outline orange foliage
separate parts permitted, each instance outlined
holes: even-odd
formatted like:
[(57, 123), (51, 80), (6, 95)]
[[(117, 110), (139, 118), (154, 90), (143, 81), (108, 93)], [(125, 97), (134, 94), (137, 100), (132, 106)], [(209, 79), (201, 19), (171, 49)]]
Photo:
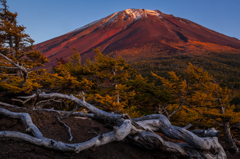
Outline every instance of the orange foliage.
[(158, 57), (159, 53), (160, 53), (164, 52), (161, 50), (163, 50), (161, 45), (157, 45), (153, 43), (147, 43), (146, 45), (139, 47), (138, 48), (136, 43), (135, 45), (136, 46), (131, 48), (120, 50), (118, 50), (111, 53), (109, 55), (115, 58), (121, 57), (125, 57), (123, 58), (126, 59), (127, 62), (131, 61), (135, 61), (157, 57)]
[(207, 54), (213, 52), (217, 53), (224, 52), (231, 52), (233, 53), (240, 50), (238, 50), (233, 48), (225, 45), (221, 45), (212, 43), (196, 41), (192, 40), (188, 40), (188, 42), (171, 42), (164, 40), (161, 41), (162, 44), (149, 43), (143, 46), (138, 47), (136, 43), (134, 47), (115, 51), (109, 54), (112, 57), (117, 58), (121, 56), (122, 57), (128, 62), (145, 60), (149, 59), (158, 58), (159, 56), (172, 54), (179, 53), (204, 54), (202, 53)]
[(238, 50), (231, 47), (225, 45), (221, 45), (212, 43), (196, 41), (192, 40), (188, 40), (188, 42), (187, 43), (183, 42), (174, 42), (170, 43), (163, 40), (161, 42), (181, 51), (185, 51), (187, 53), (193, 53), (197, 54), (199, 53), (216, 52), (232, 51), (236, 51)]

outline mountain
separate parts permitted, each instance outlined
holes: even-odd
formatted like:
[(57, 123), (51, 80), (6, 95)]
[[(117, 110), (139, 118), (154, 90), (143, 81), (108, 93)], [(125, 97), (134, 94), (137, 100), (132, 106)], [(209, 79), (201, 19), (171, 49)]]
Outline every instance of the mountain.
[(49, 40), (35, 45), (35, 49), (41, 51), (51, 61), (45, 66), (49, 67), (56, 64), (56, 58), (61, 58), (66, 59), (73, 54), (72, 48), (74, 47), (81, 55), (83, 60), (89, 58), (93, 58), (95, 54), (92, 48), (96, 48), (99, 47), (104, 54), (109, 54), (112, 56), (121, 56), (126, 57), (131, 56), (133, 61), (135, 57), (144, 56), (148, 53), (149, 56), (157, 57), (158, 54), (165, 53), (169, 54), (182, 53), (199, 53), (215, 51), (240, 50), (240, 40), (219, 33), (204, 27), (191, 21), (171, 15), (165, 14), (157, 10), (135, 9), (129, 9), (120, 11), (104, 18), (96, 21), (58, 37)]

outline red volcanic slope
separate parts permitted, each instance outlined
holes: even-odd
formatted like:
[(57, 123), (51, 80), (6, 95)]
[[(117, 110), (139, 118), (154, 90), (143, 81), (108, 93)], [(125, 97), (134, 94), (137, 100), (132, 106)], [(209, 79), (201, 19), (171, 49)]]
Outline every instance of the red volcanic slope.
[(123, 11), (117, 12), (107, 17), (94, 22), (68, 33), (36, 45), (35, 48), (43, 53), (51, 61), (46, 66), (48, 67), (56, 64), (56, 58), (61, 58), (66, 59), (72, 55), (72, 49), (74, 46), (81, 55), (83, 60), (87, 58), (91, 58), (95, 55), (92, 49), (93, 48), (99, 47), (103, 53), (109, 53), (118, 50), (131, 48), (134, 46), (142, 46), (148, 43), (161, 44), (163, 40), (170, 42), (180, 42), (197, 41), (222, 45), (228, 46), (236, 49), (240, 49), (240, 42), (238, 39), (226, 36), (204, 27), (188, 20), (170, 15), (165, 14), (157, 10), (156, 11), (141, 9), (128, 9)]

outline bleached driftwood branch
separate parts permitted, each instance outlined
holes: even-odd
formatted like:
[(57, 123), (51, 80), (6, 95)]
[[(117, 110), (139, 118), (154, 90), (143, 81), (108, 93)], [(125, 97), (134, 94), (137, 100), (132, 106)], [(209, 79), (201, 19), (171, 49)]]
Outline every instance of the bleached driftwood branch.
[(207, 130), (202, 130), (196, 129), (192, 131), (194, 134), (198, 134), (199, 136), (206, 137), (216, 137), (214, 136), (218, 137), (220, 135), (220, 131), (215, 129), (216, 128), (211, 128)]
[(22, 103), (23, 105), (27, 103), (27, 102), (31, 100), (31, 98), (24, 100), (25, 101), (18, 99), (13, 98), (10, 100), (15, 101)]
[[(51, 93), (45, 94), (45, 92), (44, 92), (37, 95), (41, 98), (43, 98), (47, 99), (55, 97), (63, 99), (66, 99), (74, 102), (84, 108), (88, 110), (92, 113), (94, 114), (95, 118), (104, 119), (108, 120), (115, 121), (119, 120), (122, 116), (121, 114), (117, 114), (109, 113), (99, 109), (92, 105), (84, 101), (79, 99), (76, 97), (72, 95), (66, 95), (58, 93)], [(33, 96), (19, 96), (18, 98), (26, 99), (28, 98), (32, 98), (36, 96), (36, 94), (31, 95)]]
[[(54, 150), (63, 151), (70, 151), (78, 153), (83, 150), (90, 148), (94, 146), (100, 146), (108, 143), (114, 141), (120, 141), (123, 139), (130, 133), (131, 129), (131, 124), (129, 120), (125, 120), (121, 126), (119, 127), (114, 127), (114, 131), (104, 134), (100, 134), (99, 136), (95, 137), (88, 141), (82, 143), (70, 144), (65, 143), (51, 139), (43, 137), (39, 138), (35, 136), (35, 137), (19, 132), (13, 131), (0, 131), (0, 137), (7, 137), (19, 139), (30, 143), (39, 146), (47, 148)], [(0, 112), (2, 111), (1, 109)]]
[(182, 128), (186, 129), (189, 129), (192, 125), (191, 123), (189, 124)]
[(0, 102), (0, 105), (13, 108), (23, 109), (27, 109), (28, 108), (20, 107), (15, 105), (7, 104), (9, 103)]
[[(128, 115), (124, 114), (122, 115), (118, 114), (114, 114), (103, 111), (90, 104), (71, 95), (65, 95), (58, 93), (53, 93), (45, 94), (44, 92), (39, 94), (39, 97), (47, 99), (56, 97), (69, 100), (74, 102), (84, 108), (89, 110), (90, 112), (94, 114), (94, 118), (101, 119), (109, 120), (115, 123), (120, 125), (125, 122), (128, 121), (131, 128), (130, 129), (126, 128), (124, 135), (120, 135), (122, 140), (127, 136), (136, 144), (146, 148), (155, 148), (163, 150), (168, 152), (175, 153), (181, 156), (186, 156), (190, 158), (220, 158), (225, 159), (226, 155), (222, 147), (218, 142), (218, 137), (199, 137), (193, 133), (183, 128), (172, 125), (166, 117), (160, 114), (155, 114), (146, 116), (139, 118), (131, 119)], [(154, 131), (160, 132), (169, 138), (183, 141), (184, 143), (177, 143), (165, 142), (161, 137), (155, 135)], [(94, 138), (88, 142), (95, 143), (96, 138)], [(22, 98), (29, 98), (27, 97), (19, 97)], [(101, 138), (101, 135), (98, 137)]]
[[(57, 113), (61, 115), (66, 115), (70, 113), (72, 111), (53, 110), (55, 109), (35, 109), (32, 111), (42, 111), (53, 112)], [(73, 111), (72, 116), (83, 117), (90, 118), (94, 118), (94, 114), (85, 113), (79, 112), (74, 112)], [(28, 108), (21, 107), (14, 105), (13, 105), (6, 103), (0, 102), (0, 106), (11, 107), (11, 108), (24, 109), (26, 110)]]
[(53, 105), (57, 103), (63, 104), (62, 103), (64, 102), (61, 100), (56, 100), (53, 98), (54, 99), (50, 99), (37, 102), (35, 106), (35, 110), (37, 107), (37, 109), (42, 108), (47, 105)]
[(18, 113), (12, 112), (2, 108), (0, 108), (0, 115), (2, 115), (12, 118), (21, 119), (24, 123), (26, 127), (26, 131), (32, 133), (34, 137), (41, 139), (43, 138), (43, 136), (39, 129), (34, 125), (30, 116), (28, 113)]

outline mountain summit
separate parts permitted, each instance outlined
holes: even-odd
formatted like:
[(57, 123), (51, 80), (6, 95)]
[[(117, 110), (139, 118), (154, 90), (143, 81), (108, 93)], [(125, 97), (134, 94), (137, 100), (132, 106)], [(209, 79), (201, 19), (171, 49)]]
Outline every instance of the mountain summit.
[[(157, 10), (137, 9), (127, 9), (112, 14), (102, 19), (93, 22), (82, 27), (60, 36), (38, 44), (34, 47), (43, 53), (51, 61), (47, 65), (47, 67), (54, 65), (56, 62), (56, 58), (61, 58), (66, 59), (72, 55), (72, 47), (76, 48), (81, 55), (83, 60), (87, 58), (93, 58), (95, 54), (92, 49), (93, 48), (99, 47), (102, 52), (106, 54), (116, 54), (117, 51), (121, 56), (121, 51), (134, 48), (135, 50), (145, 48), (145, 50), (155, 48), (162, 51), (167, 50), (167, 52), (173, 54), (177, 52), (191, 52), (208, 51), (225, 49), (240, 49), (240, 42), (238, 39), (227, 36), (204, 27), (191, 21), (171, 15), (165, 14)], [(130, 55), (131, 51), (129, 51)]]

